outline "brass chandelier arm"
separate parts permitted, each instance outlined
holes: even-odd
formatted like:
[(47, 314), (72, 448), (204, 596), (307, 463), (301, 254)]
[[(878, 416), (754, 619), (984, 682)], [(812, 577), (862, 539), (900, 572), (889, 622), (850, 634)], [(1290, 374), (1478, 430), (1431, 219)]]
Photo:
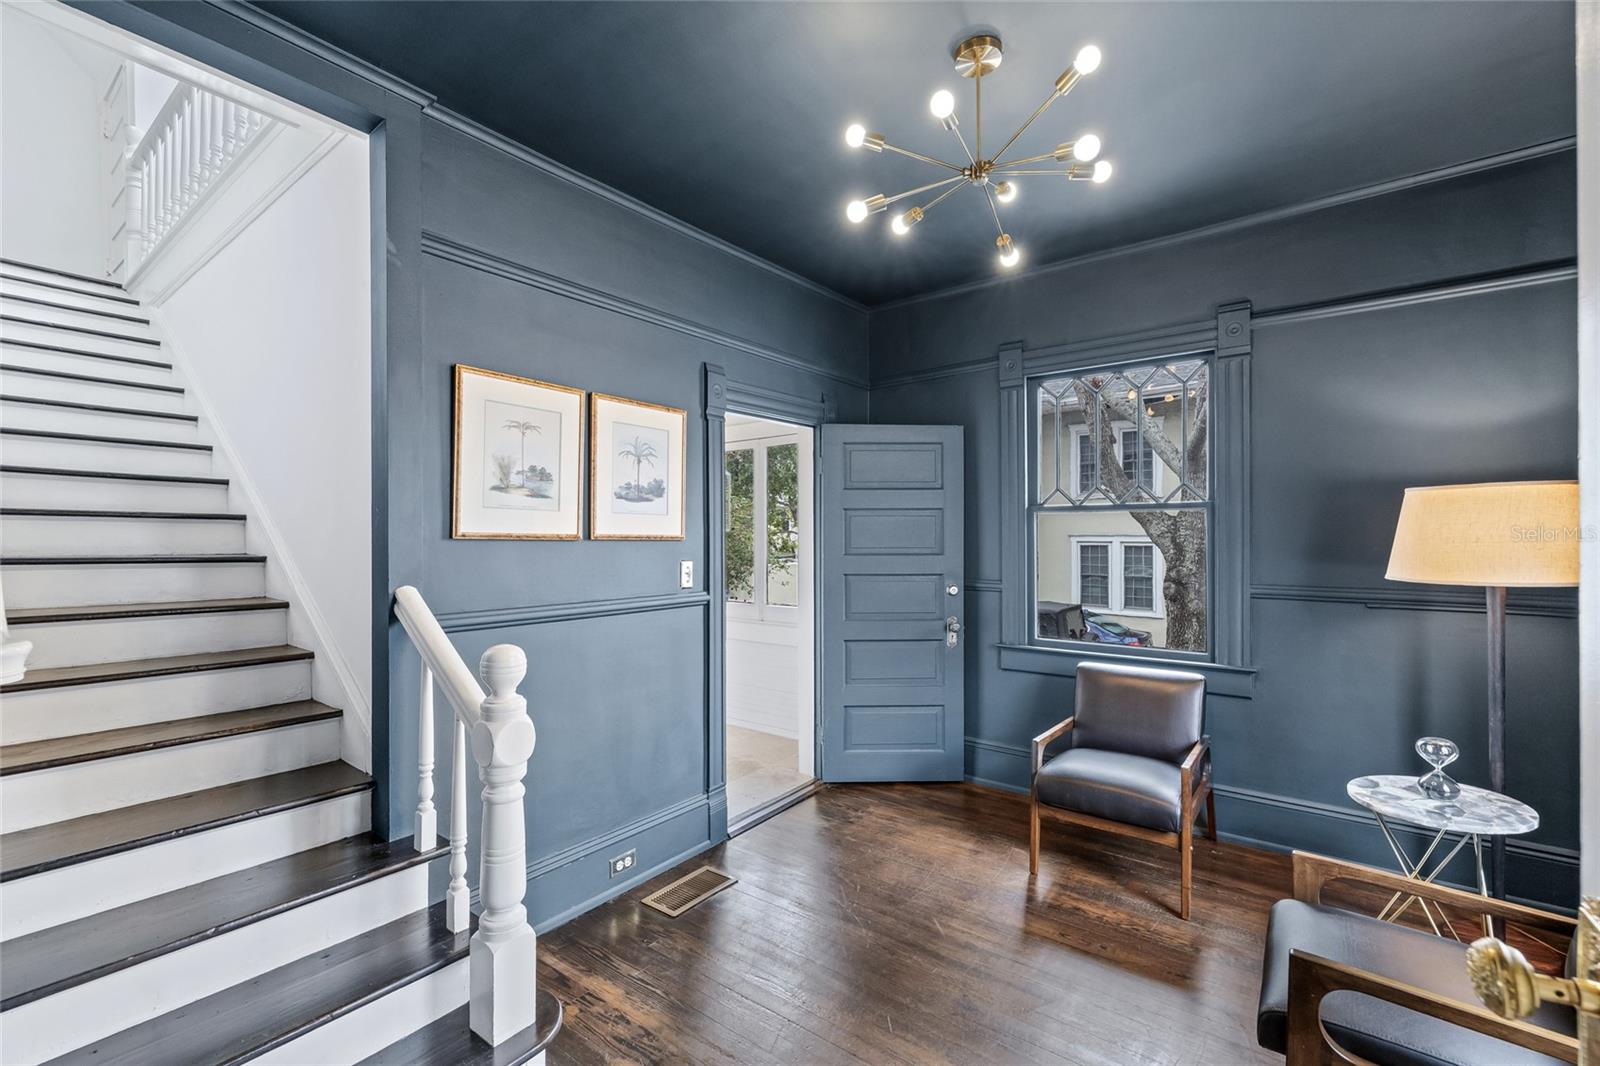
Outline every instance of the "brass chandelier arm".
[(992, 169), (1002, 170), (1056, 159), (1056, 155), (1053, 151), (1034, 156), (992, 164)]
[(962, 187), (959, 185), (953, 185), (920, 209), (925, 213), (930, 211), (940, 203)]
[(881, 206), (886, 207), (891, 204), (912, 196), (949, 185), (954, 185), (967, 180), (965, 175), (959, 175), (955, 177), (917, 187), (885, 198)]
[(1042, 102), (1024, 123), (1020, 126), (994, 155), (992, 162), (997, 166), (1004, 154), (1031, 125), (1057, 98), (1063, 94), (1058, 91), (1053, 92)]
[(1058, 170), (1037, 169), (1023, 170), (1007, 170), (1006, 173), (1012, 176), (1044, 176), (1067, 177), (1069, 172), (1066, 168)]
[(959, 172), (964, 169), (956, 164), (893, 145), (886, 142), (882, 144), (883, 149), (931, 164)]
[(990, 208), (997, 230), (997, 234), (1002, 238), (1006, 236), (1005, 230), (1000, 218), (991, 188), (987, 185), (980, 186)]

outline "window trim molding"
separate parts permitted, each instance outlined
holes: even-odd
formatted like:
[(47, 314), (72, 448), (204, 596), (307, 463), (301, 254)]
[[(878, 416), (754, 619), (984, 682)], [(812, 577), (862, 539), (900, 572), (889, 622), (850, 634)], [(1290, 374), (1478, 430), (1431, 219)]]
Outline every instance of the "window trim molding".
[[(1000, 425), (1001, 668), (1071, 675), (1078, 659), (1114, 654), (1152, 662), (1167, 661), (1224, 672), (1251, 674), (1249, 553), (1248, 548), (1251, 306), (1244, 301), (1220, 305), (1212, 319), (1032, 349), (1017, 341), (1000, 346), (997, 355)], [(1210, 358), (1211, 550), (1209, 554), (1210, 653), (1200, 654), (1154, 649), (1085, 652), (1058, 642), (1040, 642), (1033, 623), (1035, 522), (1032, 495), (1035, 405), (1030, 394), (1033, 379), (1092, 367), (1155, 358), (1200, 357)], [(1053, 656), (1062, 658), (1055, 668), (1044, 669)]]

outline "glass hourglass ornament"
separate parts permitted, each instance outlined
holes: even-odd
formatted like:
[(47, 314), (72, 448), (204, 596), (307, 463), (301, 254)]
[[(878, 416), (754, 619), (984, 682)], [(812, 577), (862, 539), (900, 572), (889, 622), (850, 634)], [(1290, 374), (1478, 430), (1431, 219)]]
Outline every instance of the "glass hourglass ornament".
[(1459, 747), (1447, 738), (1429, 736), (1418, 739), (1415, 744), (1415, 749), (1419, 756), (1433, 768), (1419, 779), (1417, 784), (1424, 795), (1434, 799), (1454, 799), (1460, 795), (1461, 786), (1443, 772), (1443, 768), (1459, 758)]

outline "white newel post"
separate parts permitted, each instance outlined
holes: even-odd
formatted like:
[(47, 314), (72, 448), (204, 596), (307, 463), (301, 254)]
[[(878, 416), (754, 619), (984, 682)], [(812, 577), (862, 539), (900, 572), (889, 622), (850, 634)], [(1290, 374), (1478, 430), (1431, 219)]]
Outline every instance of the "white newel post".
[(527, 919), (524, 901), (526, 882), (523, 778), (535, 743), (535, 729), (517, 689), (527, 670), (526, 656), (519, 647), (501, 644), (487, 649), (480, 662), (480, 676), (489, 693), (482, 703), (481, 718), (472, 731), (471, 743), (483, 783), (479, 881), (483, 909), (470, 945), (470, 1026), (474, 1033), (491, 1044), (498, 1044), (536, 1021), (536, 936)]

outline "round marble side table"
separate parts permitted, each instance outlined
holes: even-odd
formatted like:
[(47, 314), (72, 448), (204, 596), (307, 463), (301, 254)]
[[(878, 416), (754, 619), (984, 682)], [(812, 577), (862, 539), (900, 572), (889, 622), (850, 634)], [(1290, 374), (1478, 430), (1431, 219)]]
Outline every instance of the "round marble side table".
[[(1483, 837), (1521, 835), (1539, 828), (1539, 815), (1533, 808), (1507, 795), (1463, 784), (1459, 796), (1446, 800), (1425, 796), (1415, 777), (1404, 775), (1372, 775), (1355, 778), (1346, 784), (1349, 797), (1373, 814), (1405, 877), (1430, 884), (1468, 843), (1472, 845), (1479, 894), (1489, 895), (1483, 859)], [(1377, 916), (1381, 920), (1396, 921), (1416, 901), (1436, 934), (1441, 935), (1440, 920), (1454, 937), (1461, 939), (1436, 905), (1397, 891)], [(1412, 860), (1391, 829), (1390, 821), (1431, 829), (1435, 833), (1419, 859)], [(1451, 833), (1460, 836), (1452, 848), (1429, 869), (1430, 861)]]

